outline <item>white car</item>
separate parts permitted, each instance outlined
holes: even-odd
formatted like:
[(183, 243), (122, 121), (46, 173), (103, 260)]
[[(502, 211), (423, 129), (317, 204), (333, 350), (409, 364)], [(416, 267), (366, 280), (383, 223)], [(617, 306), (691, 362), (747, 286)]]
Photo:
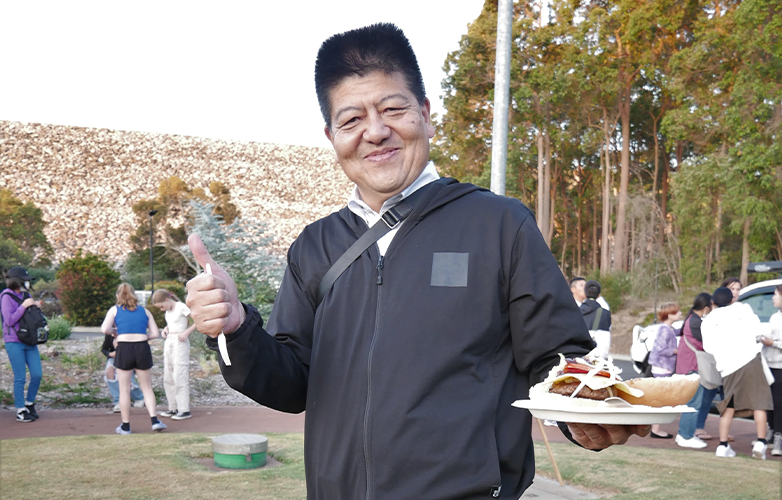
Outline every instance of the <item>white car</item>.
[[(762, 323), (768, 328), (771, 315), (775, 313), (777, 309), (773, 306), (772, 298), (776, 286), (782, 284), (782, 278), (759, 282), (748, 286), (740, 290), (738, 301), (749, 304)], [(651, 367), (648, 363), (648, 358), (653, 346), (660, 324), (654, 324), (646, 327), (637, 324), (633, 329), (631, 351), (631, 355), (634, 370), (643, 376), (651, 376)], [(682, 325), (681, 320), (672, 325), (674, 329), (680, 329)]]

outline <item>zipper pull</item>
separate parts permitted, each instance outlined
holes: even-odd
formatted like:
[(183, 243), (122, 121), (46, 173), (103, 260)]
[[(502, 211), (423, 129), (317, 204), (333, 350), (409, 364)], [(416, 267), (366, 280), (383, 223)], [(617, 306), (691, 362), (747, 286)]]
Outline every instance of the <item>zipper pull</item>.
[(384, 257), (380, 256), (376, 267), (378, 271), (377, 282), (378, 285), (382, 285), (382, 273)]

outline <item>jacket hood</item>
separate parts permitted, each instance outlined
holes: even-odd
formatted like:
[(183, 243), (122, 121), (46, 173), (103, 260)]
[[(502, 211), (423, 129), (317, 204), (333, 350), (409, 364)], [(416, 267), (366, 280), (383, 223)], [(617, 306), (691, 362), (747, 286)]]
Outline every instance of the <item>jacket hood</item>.
[(601, 308), (600, 304), (596, 300), (592, 299), (588, 299), (582, 303), (581, 308), (582, 314), (586, 315), (591, 313)]

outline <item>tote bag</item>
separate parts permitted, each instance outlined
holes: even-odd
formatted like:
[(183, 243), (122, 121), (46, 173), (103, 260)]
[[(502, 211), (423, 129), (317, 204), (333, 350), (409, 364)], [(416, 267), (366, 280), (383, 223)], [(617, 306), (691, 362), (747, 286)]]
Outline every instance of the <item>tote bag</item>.
[(722, 378), (716, 367), (716, 362), (713, 356), (707, 352), (695, 349), (693, 345), (687, 340), (686, 336), (682, 335), (683, 339), (689, 348), (695, 352), (698, 365), (698, 373), (700, 377), (700, 384), (707, 389), (714, 389), (722, 385)]

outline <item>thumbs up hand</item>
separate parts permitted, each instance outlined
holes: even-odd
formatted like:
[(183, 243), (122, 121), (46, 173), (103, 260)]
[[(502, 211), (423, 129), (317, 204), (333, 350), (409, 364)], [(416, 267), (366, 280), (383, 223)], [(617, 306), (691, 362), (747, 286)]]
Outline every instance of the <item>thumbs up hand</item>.
[(192, 317), (198, 331), (214, 338), (222, 332), (227, 334), (232, 333), (238, 329), (245, 320), (245, 311), (238, 299), (237, 287), (231, 277), (213, 260), (198, 234), (192, 234), (188, 239), (188, 243), (196, 261), (205, 269), (211, 268), (212, 274), (204, 273), (197, 276), (187, 283), (187, 293), (186, 304), (190, 308)]

